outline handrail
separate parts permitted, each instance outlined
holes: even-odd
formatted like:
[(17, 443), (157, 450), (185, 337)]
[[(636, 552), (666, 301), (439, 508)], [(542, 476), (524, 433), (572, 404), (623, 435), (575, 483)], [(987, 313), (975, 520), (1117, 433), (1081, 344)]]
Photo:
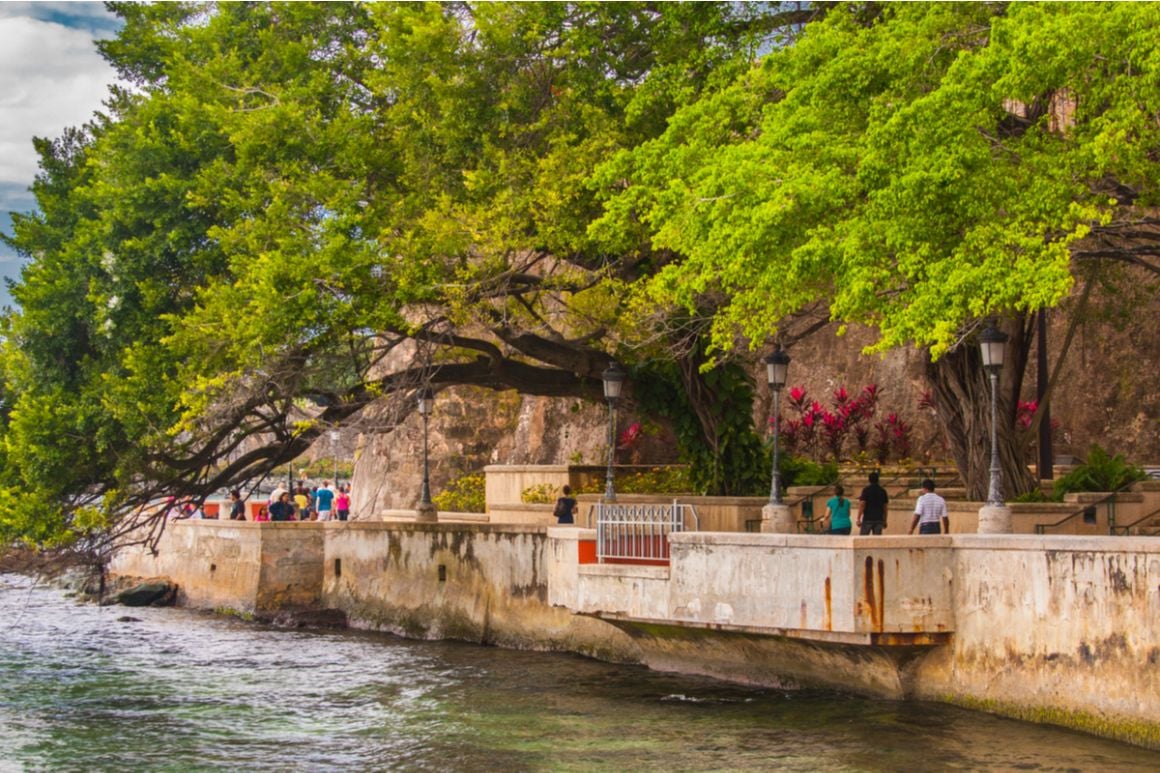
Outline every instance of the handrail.
[[(1131, 481), (1118, 489), (1097, 500), (1090, 502), (1056, 522), (1049, 524), (1035, 524), (1035, 533), (1042, 535), (1047, 533), (1046, 529), (1058, 527), (1087, 512), (1094, 510), (1096, 506), (1110, 501), (1110, 506), (1114, 511), (1115, 497), (1119, 494), (1126, 492), (1139, 481)], [(1109, 531), (1113, 536), (1116, 528), (1113, 521), (1109, 526)]]
[(1128, 524), (1122, 526), (1114, 525), (1111, 528), (1111, 533), (1113, 536), (1117, 534), (1124, 536), (1129, 536), (1132, 529), (1137, 527), (1141, 523), (1160, 516), (1160, 508), (1157, 508), (1146, 515)]

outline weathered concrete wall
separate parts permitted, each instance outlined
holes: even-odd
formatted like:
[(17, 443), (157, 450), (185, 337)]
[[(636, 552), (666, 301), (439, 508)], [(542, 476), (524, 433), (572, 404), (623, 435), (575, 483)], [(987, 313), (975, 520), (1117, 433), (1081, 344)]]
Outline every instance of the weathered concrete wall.
[[(953, 622), (950, 537), (925, 537), (920, 551), (913, 539), (828, 537), (808, 535), (682, 533), (672, 536), (670, 567), (576, 563), (580, 542), (597, 537), (593, 530), (557, 528), (549, 531), (558, 564), (549, 573), (549, 602), (613, 621), (634, 635), (650, 667), (775, 686), (807, 683), (902, 699), (911, 691), (903, 665), (929, 644), (945, 641)], [(900, 646), (877, 646), (879, 639), (897, 642)]]
[(140, 550), (126, 551), (113, 562), (113, 574), (142, 577), (167, 576), (180, 584), (182, 604), (258, 611), (310, 605), (343, 609), (356, 626), (427, 638), (451, 638), (510, 647), (573, 651), (612, 661), (646, 662), (652, 667), (768, 685), (822, 685), (892, 697), (913, 697), (957, 703), (1027, 719), (1056, 723), (1160, 749), (1160, 539), (1017, 535), (960, 535), (904, 538), (720, 533), (674, 534), (669, 568), (587, 564), (590, 529), (476, 524), (264, 524), (187, 520), (169, 525), (155, 558)]
[(545, 558), (547, 541), (544, 527), (485, 525), (423, 525), (370, 523), (353, 525), (327, 532), (323, 604), (344, 610), (353, 626), (396, 633), (417, 638), (448, 638), (518, 648), (577, 652), (616, 662), (640, 662), (640, 652), (626, 635), (602, 621), (572, 615), (569, 611), (546, 605), (549, 570)]
[(263, 523), (202, 520), (185, 520), (168, 523), (154, 555), (142, 546), (119, 551), (110, 564), (110, 574), (115, 577), (168, 577), (179, 585), (179, 604), (197, 608), (227, 608), (239, 611), (261, 611), (318, 606), (321, 590), (324, 523)]
[(955, 634), (950, 648), (923, 661), (915, 681), (916, 696), (964, 704), (1023, 718), (1062, 724), (1160, 749), (1160, 540), (1141, 538), (1090, 538), (964, 535), (954, 538)]
[[(1015, 535), (962, 535), (905, 538), (703, 534), (674, 534), (669, 568), (587, 564), (550, 569), (549, 602), (610, 619), (636, 636), (649, 666), (777, 685), (789, 681), (844, 688), (892, 697), (915, 697), (963, 704), (1022, 718), (1052, 722), (1160, 749), (1160, 539)], [(570, 546), (596, 535), (586, 530), (551, 529), (554, 557), (563, 563), (579, 553)], [(922, 631), (950, 646), (922, 648)]]
[(178, 604), (199, 608), (225, 607), (240, 610), (253, 611), (257, 599), (261, 566), (261, 525), (248, 523), (239, 526), (236, 522), (223, 525), (210, 521), (179, 521), (167, 523), (154, 555), (146, 548), (137, 546), (119, 551), (110, 563), (109, 570), (111, 576), (133, 578), (168, 577), (179, 585)]

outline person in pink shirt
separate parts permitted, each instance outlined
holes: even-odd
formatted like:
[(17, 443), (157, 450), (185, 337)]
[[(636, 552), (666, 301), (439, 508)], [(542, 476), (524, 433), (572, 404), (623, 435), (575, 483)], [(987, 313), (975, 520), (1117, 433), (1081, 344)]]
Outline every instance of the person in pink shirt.
[(347, 521), (349, 516), (350, 498), (348, 487), (344, 486), (340, 486), (339, 491), (335, 500), (335, 507), (338, 521)]

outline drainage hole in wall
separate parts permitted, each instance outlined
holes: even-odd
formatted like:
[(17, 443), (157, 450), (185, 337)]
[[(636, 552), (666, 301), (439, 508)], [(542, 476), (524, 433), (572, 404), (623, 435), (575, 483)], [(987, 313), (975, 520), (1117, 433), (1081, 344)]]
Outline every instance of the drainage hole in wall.
[(216, 570), (216, 564), (211, 563), (209, 570), (211, 572), (217, 571)]
[(447, 574), (445, 565), (438, 565), (438, 578), (439, 582), (445, 582)]
[(334, 573), (336, 578), (341, 577), (341, 559), (336, 558), (334, 561)]

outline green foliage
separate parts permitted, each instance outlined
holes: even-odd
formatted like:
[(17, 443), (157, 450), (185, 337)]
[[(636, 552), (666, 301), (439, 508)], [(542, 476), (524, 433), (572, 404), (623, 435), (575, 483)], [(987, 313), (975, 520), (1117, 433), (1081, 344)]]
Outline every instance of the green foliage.
[(291, 467), (281, 466), (272, 470), (270, 477), (275, 480), (285, 480), (288, 474), (292, 473), (294, 480), (310, 480), (315, 481), (328, 480), (335, 482), (337, 468), (337, 479), (350, 480), (353, 474), (353, 463), (343, 460), (337, 461), (332, 458), (320, 458), (306, 464), (296, 464)]
[[(787, 455), (779, 457), (779, 470), (781, 474), (781, 482), (784, 487), (795, 486), (806, 486), (829, 485), (839, 482), (839, 472), (837, 463), (832, 461), (820, 463), (806, 458)], [(771, 460), (769, 469), (773, 469)]]
[[(834, 319), (871, 325), (881, 334), (874, 350), (911, 343), (929, 347), (935, 357), (959, 340), (965, 325), (986, 314), (1055, 305), (1071, 288), (1070, 245), (1113, 217), (1130, 217), (1104, 183), (1110, 177), (1155, 202), (1157, 158), (1148, 151), (1160, 141), (1157, 53), (1160, 9), (1150, 4), (968, 4), (910, 3), (876, 6), (872, 23), (840, 10), (811, 25), (795, 45), (779, 49), (732, 83), (681, 107), (663, 136), (616, 155), (597, 173), (607, 192), (606, 214), (592, 232), (610, 237), (646, 222), (653, 244), (680, 256), (637, 286), (641, 310), (670, 305), (692, 311), (713, 299), (714, 347), (728, 351), (739, 341), (761, 342), (776, 332), (785, 317), (817, 303), (827, 304)], [(1066, 128), (1056, 122), (1071, 109)]]
[(1065, 494), (1075, 492), (1110, 492), (1117, 491), (1134, 482), (1145, 479), (1147, 475), (1141, 467), (1130, 464), (1121, 454), (1111, 455), (1099, 445), (1092, 445), (1084, 461), (1069, 473), (1055, 481), (1053, 488), (1053, 499), (1062, 500)]
[(438, 510), (446, 512), (486, 513), (485, 478), (484, 474), (468, 474), (450, 482), (445, 489), (432, 497), (432, 501)]
[(543, 483), (527, 487), (522, 490), (520, 496), (521, 502), (529, 504), (551, 504), (555, 502), (558, 497), (562, 496), (560, 488), (551, 483)]
[(689, 388), (682, 383), (680, 368), (673, 362), (651, 362), (635, 369), (632, 377), (639, 405), (646, 413), (669, 418), (675, 430), (681, 461), (688, 466), (692, 490), (699, 494), (743, 496), (761, 493), (764, 477), (762, 469), (769, 469), (768, 455), (754, 429), (752, 417), (753, 390), (749, 374), (737, 362), (724, 362), (693, 377), (698, 398), (695, 405)]
[[(767, 485), (768, 455), (750, 421), (753, 386), (725, 351), (762, 345), (799, 311), (872, 326), (880, 334), (875, 349), (915, 343), (938, 355), (958, 342), (980, 316), (1048, 307), (1067, 295), (1076, 241), (1160, 202), (1160, 38), (1159, 4), (822, 4), (799, 37), (769, 45), (779, 4), (687, 3), (255, 3), (111, 5), (126, 23), (101, 51), (134, 88), (111, 93), (105, 116), (52, 142), (41, 140), (36, 212), (14, 216), (9, 244), (26, 260), (0, 350), (0, 533), (52, 543), (100, 530), (159, 492), (214, 488), (264, 474), (308, 447), (313, 428), (294, 423), (296, 401), (309, 394), (341, 421), (437, 372), (447, 382), (590, 397), (607, 353), (620, 346), (650, 361), (635, 382), (647, 412), (671, 418), (697, 491), (755, 495)], [(423, 357), (384, 371), (385, 353), (411, 350)], [(231, 469), (250, 437), (270, 445)]]
[[(5, 468), (0, 478), (21, 499), (45, 504), (36, 527), (18, 509), (0, 515), (12, 532), (49, 537), (83, 527), (72, 516), (95, 500), (111, 514), (128, 512), (157, 493), (216, 488), (263, 475), (309, 446), (311, 429), (293, 424), (294, 404), (305, 395), (318, 396), (334, 419), (347, 419), (392, 390), (408, 391), (431, 360), (445, 365), (442, 376), (503, 390), (549, 380), (578, 397), (591, 393), (580, 360), (599, 373), (608, 331), (619, 313), (620, 274), (635, 274), (638, 254), (598, 248), (586, 228), (600, 210), (590, 173), (612, 153), (660, 133), (677, 105), (747, 64), (759, 42), (761, 11), (724, 3), (647, 4), (641, 3), (249, 3), (110, 4), (125, 24), (100, 50), (133, 88), (112, 93), (104, 116), (54, 142), (38, 141), (42, 172), (34, 187), (39, 211), (14, 217), (10, 245), (28, 261), (13, 295), (21, 307), (7, 319), (3, 352)], [(423, 358), (384, 375), (378, 345), (394, 347), (412, 337), (423, 339)], [(229, 466), (249, 436), (269, 445), (267, 454), (247, 451), (241, 470)]]
[(1052, 501), (1052, 497), (1050, 497), (1040, 489), (1033, 489), (1011, 498), (1009, 501), (1016, 503), (1024, 503), (1047, 502)]
[[(690, 469), (685, 466), (665, 466), (618, 475), (615, 479), (616, 493), (633, 494), (691, 494), (697, 490), (690, 474)], [(604, 493), (604, 482), (593, 479), (577, 493), (598, 494)]]

